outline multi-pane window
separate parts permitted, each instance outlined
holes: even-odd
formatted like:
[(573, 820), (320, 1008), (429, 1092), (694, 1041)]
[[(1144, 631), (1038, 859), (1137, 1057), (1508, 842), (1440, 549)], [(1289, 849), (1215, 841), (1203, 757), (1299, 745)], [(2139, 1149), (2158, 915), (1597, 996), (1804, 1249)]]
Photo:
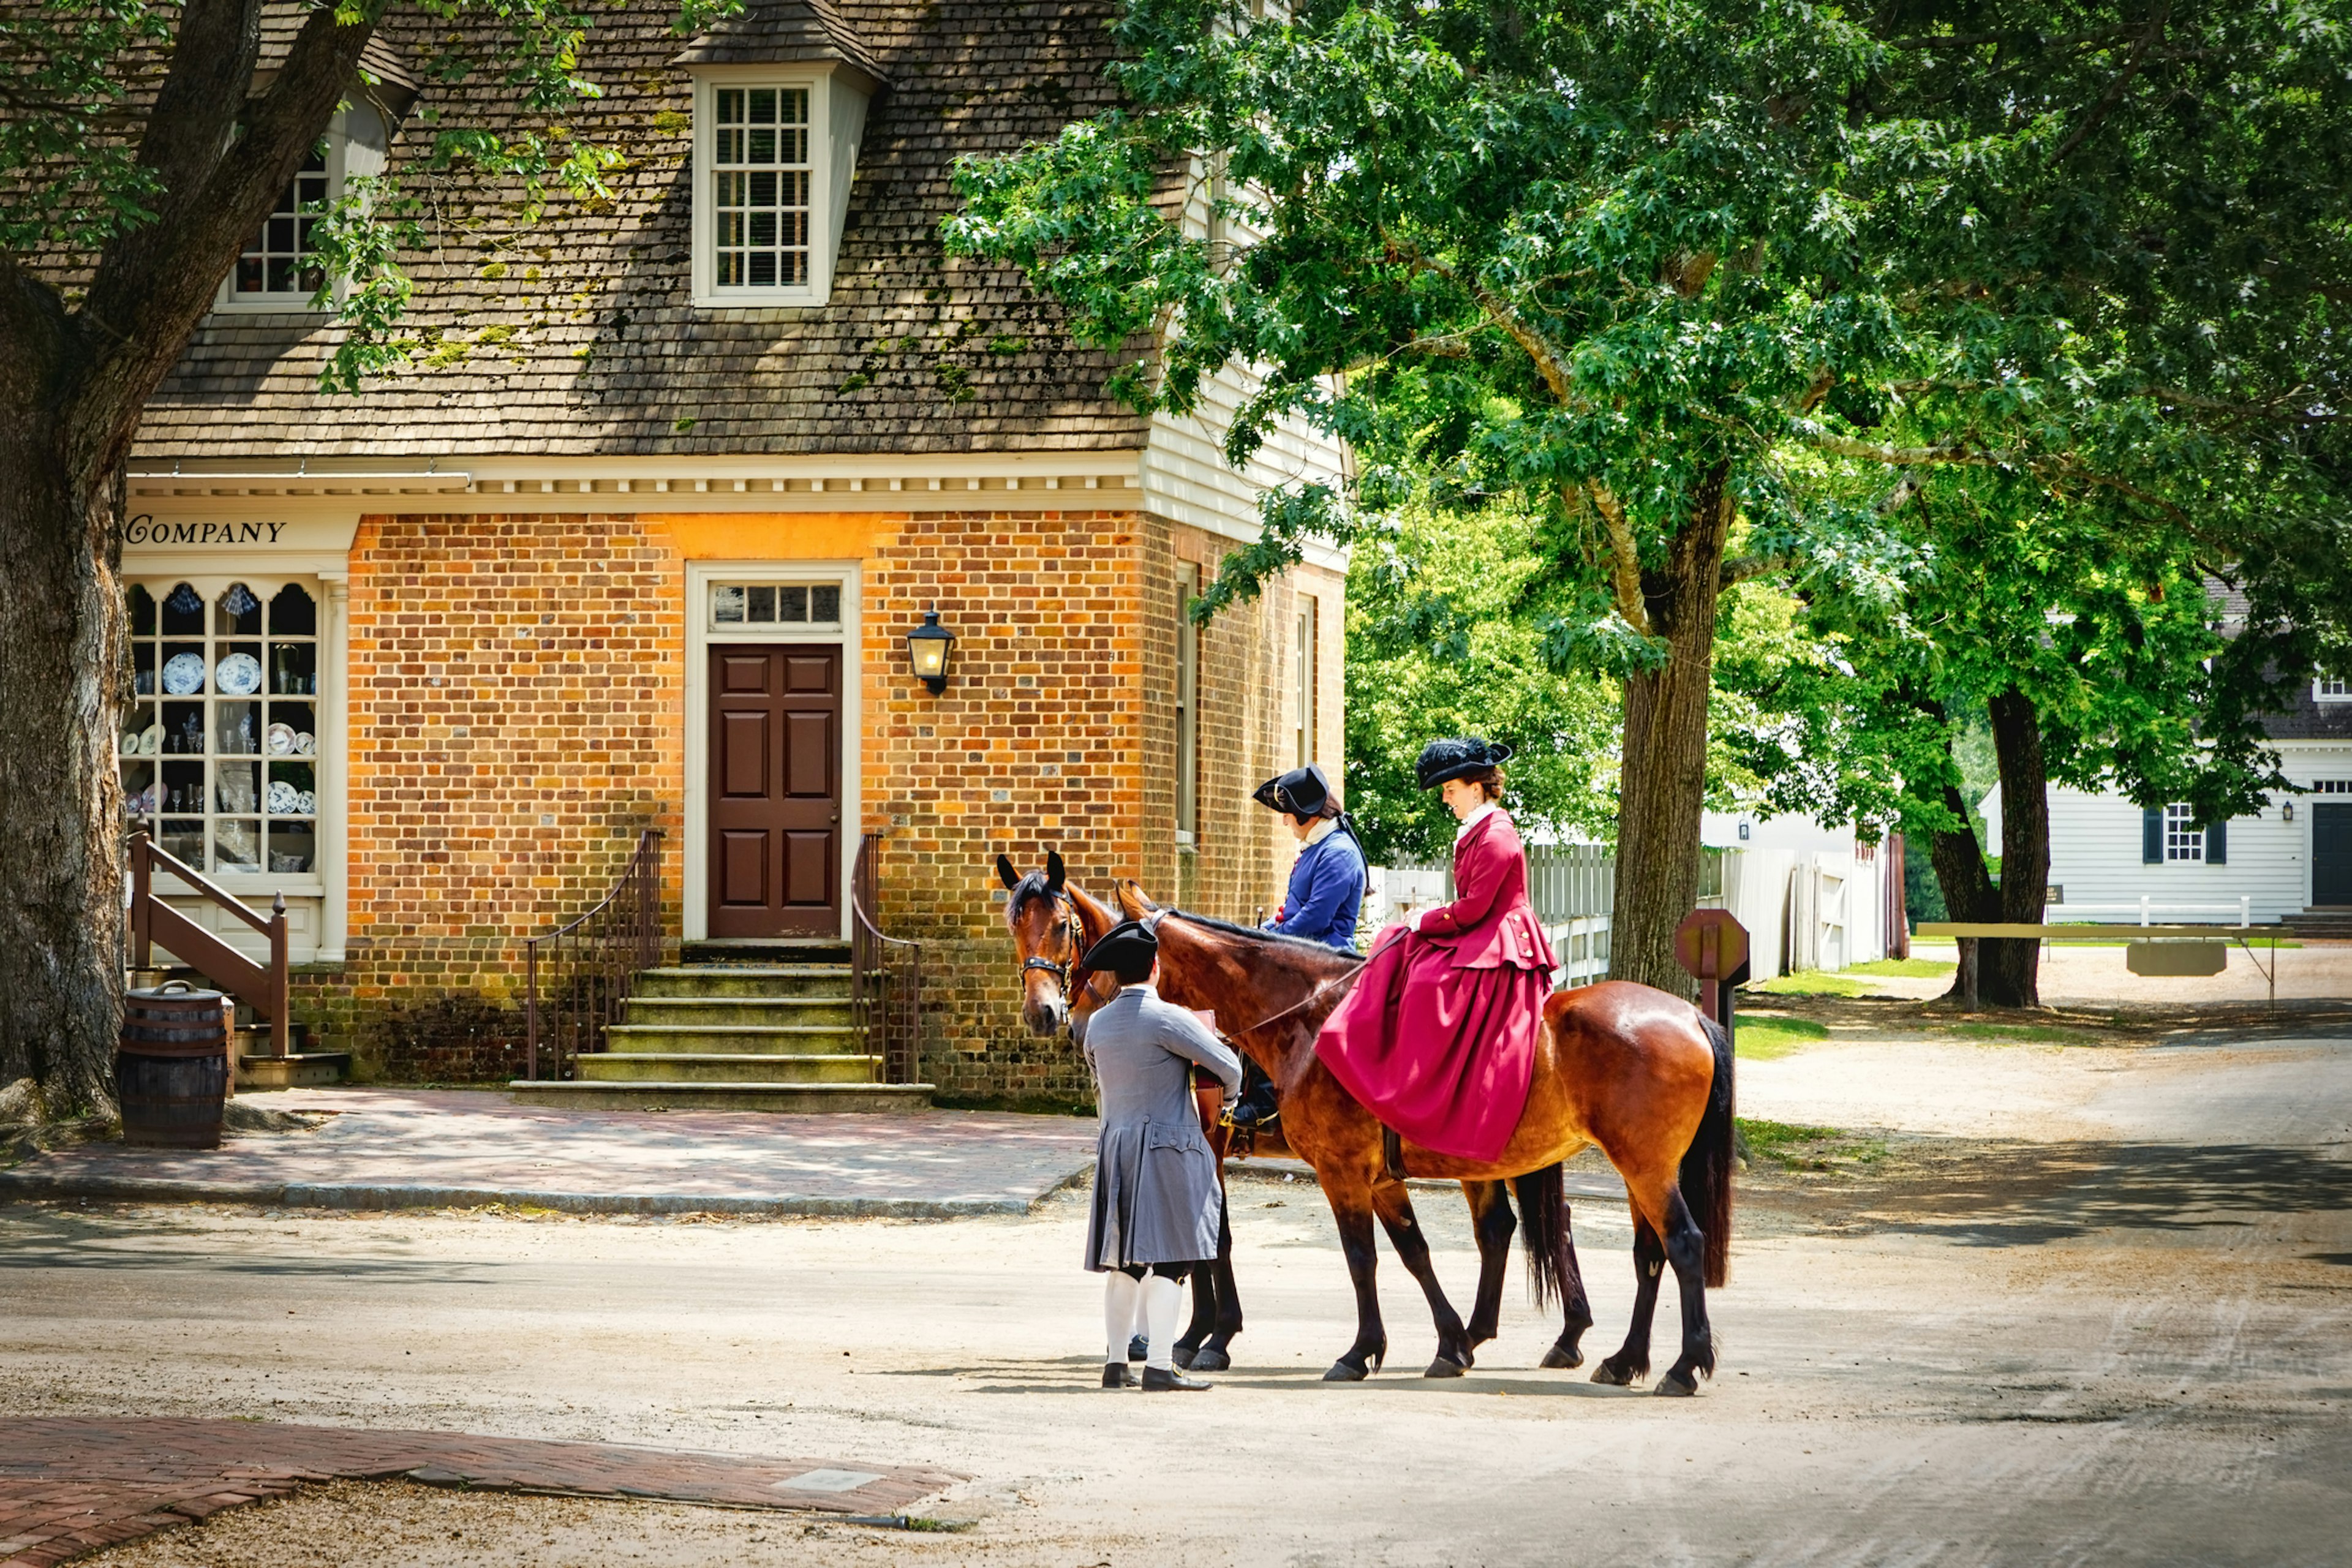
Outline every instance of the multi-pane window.
[(829, 630), (838, 628), (841, 617), (841, 586), (837, 583), (812, 584), (716, 584), (711, 588), (710, 624), (718, 628), (806, 626)]
[(279, 586), (267, 599), (244, 582), (235, 583), (209, 602), (186, 582), (133, 583), (126, 592), (132, 687), (119, 746), (125, 810), (132, 826), (148, 829), (163, 849), (194, 868), (217, 872), (302, 874), (316, 869), (319, 646), (316, 594), (295, 583)]
[(1181, 842), (1191, 842), (1196, 826), (1196, 787), (1198, 763), (1199, 628), (1190, 613), (1202, 590), (1202, 571), (1196, 563), (1179, 567), (1176, 596), (1177, 604), (1175, 825)]
[(1314, 762), (1318, 720), (1317, 684), (1318, 646), (1318, 605), (1313, 598), (1302, 598), (1297, 618), (1295, 651), (1297, 724), (1296, 734), (1297, 767)]
[(2352, 701), (2352, 679), (2322, 673), (2315, 681), (2314, 697), (2320, 701)]
[(2164, 816), (2164, 852), (2167, 862), (2202, 862), (2205, 858), (2205, 834), (2195, 819), (2192, 806), (2177, 803), (2166, 805)]
[(813, 168), (810, 156), (810, 90), (805, 88), (727, 86), (717, 89), (713, 160), (716, 284), (722, 289), (806, 288), (810, 281), (810, 229)]
[(330, 174), (324, 151), (314, 150), (280, 197), (277, 207), (240, 255), (235, 273), (234, 294), (240, 299), (284, 298), (306, 300), (319, 289), (324, 275), (312, 260), (312, 237), (320, 207), (329, 199)]

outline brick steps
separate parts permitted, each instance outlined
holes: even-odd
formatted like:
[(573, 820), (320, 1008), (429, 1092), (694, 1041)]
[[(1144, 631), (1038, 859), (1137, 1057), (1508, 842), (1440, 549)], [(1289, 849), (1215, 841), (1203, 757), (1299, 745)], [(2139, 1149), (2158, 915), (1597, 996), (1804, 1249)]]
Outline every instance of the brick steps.
[(668, 1081), (686, 1079), (703, 1083), (873, 1083), (878, 1076), (879, 1059), (864, 1054), (758, 1054), (736, 1051), (702, 1053), (610, 1051), (581, 1058), (579, 1064), (580, 1078), (591, 1082)]
[(936, 1086), (805, 1082), (738, 1083), (691, 1081), (626, 1082), (583, 1080), (562, 1082), (515, 1080), (509, 1091), (517, 1103), (590, 1110), (742, 1110), (806, 1114), (928, 1110)]
[(882, 1060), (864, 1050), (865, 1041), (852, 1021), (850, 971), (846, 963), (772, 962), (765, 949), (755, 959), (688, 963), (645, 971), (638, 974), (621, 1022), (605, 1030), (606, 1051), (580, 1056), (572, 1080), (516, 1080), (509, 1088), (520, 1103), (624, 1110), (753, 1110), (782, 1112), (882, 1111), (928, 1109), (933, 1086), (884, 1084)]

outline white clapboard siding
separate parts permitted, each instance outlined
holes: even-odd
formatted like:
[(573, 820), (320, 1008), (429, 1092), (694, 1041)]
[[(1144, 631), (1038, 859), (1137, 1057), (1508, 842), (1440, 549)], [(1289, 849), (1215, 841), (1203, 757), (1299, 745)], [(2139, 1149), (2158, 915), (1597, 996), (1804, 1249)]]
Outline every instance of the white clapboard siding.
[(2281, 804), (2273, 803), (2258, 816), (2234, 818), (2228, 824), (2226, 864), (2175, 862), (2142, 864), (2142, 809), (2120, 795), (2053, 786), (2049, 792), (2052, 884), (2063, 890), (2063, 901), (2050, 910), (2053, 920), (2136, 921), (2138, 915), (2119, 909), (2083, 910), (2082, 905), (2136, 906), (2143, 897), (2150, 900), (2157, 923), (2222, 920), (2220, 913), (2188, 914), (2168, 906), (2231, 904), (2251, 897), (2252, 918), (2259, 922), (2290, 919), (2308, 904), (2309, 810), (2299, 807), (2294, 823), (2284, 821)]

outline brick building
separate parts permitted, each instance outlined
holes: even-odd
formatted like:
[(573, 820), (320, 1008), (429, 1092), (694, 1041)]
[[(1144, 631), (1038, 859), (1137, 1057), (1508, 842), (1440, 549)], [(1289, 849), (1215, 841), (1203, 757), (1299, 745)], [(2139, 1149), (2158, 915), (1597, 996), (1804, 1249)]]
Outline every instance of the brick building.
[[(1273, 771), (1340, 752), (1342, 562), (1321, 556), (1195, 634), (1180, 605), (1255, 526), (1262, 483), (1335, 470), (1341, 454), (1302, 438), (1276, 444), (1248, 473), (1221, 463), (1217, 420), (1142, 419), (1101, 395), (1110, 359), (1077, 350), (1015, 276), (942, 254), (951, 158), (1017, 146), (1105, 103), (1106, 5), (767, 4), (690, 43), (670, 34), (667, 0), (639, 0), (597, 22), (582, 69), (606, 89), (583, 129), (625, 153), (609, 202), (555, 202), (536, 226), (518, 223), (515, 192), (485, 181), (443, 181), (432, 247), (414, 256), (415, 363), (354, 398), (316, 388), (334, 328), (305, 302), (299, 204), (415, 155), (419, 114), (512, 130), (488, 90), (418, 85), (404, 68), (430, 41), (387, 34), (364, 83), (152, 407), (133, 465), (128, 550), (136, 687), (122, 765), (128, 807), (171, 849), (250, 900), (289, 899), (302, 1017), (366, 1059), (383, 1019), (460, 1003), (494, 1035), (512, 1017), (521, 942), (598, 898), (646, 827), (661, 829), (665, 938), (687, 945), (845, 938), (851, 868), (864, 836), (879, 835), (880, 924), (925, 945), (927, 1077), (960, 1095), (1070, 1093), (1084, 1075), (1066, 1047), (1023, 1034), (992, 858), (1059, 849), (1084, 881), (1133, 874), (1207, 910), (1243, 915), (1277, 898), (1290, 840), (1245, 793)], [(929, 610), (955, 637), (946, 687), (936, 695), (911, 673), (906, 637)]]

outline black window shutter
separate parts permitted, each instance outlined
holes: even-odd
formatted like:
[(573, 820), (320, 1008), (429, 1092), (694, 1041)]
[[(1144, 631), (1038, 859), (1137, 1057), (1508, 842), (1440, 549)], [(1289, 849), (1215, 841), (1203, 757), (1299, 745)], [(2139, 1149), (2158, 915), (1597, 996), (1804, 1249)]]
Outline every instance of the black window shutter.
[(2162, 807), (2143, 809), (2143, 864), (2159, 864), (2163, 861), (2164, 843), (2164, 814)]
[(2226, 865), (2227, 852), (2226, 821), (2218, 821), (2205, 826), (2205, 861), (2211, 865)]

